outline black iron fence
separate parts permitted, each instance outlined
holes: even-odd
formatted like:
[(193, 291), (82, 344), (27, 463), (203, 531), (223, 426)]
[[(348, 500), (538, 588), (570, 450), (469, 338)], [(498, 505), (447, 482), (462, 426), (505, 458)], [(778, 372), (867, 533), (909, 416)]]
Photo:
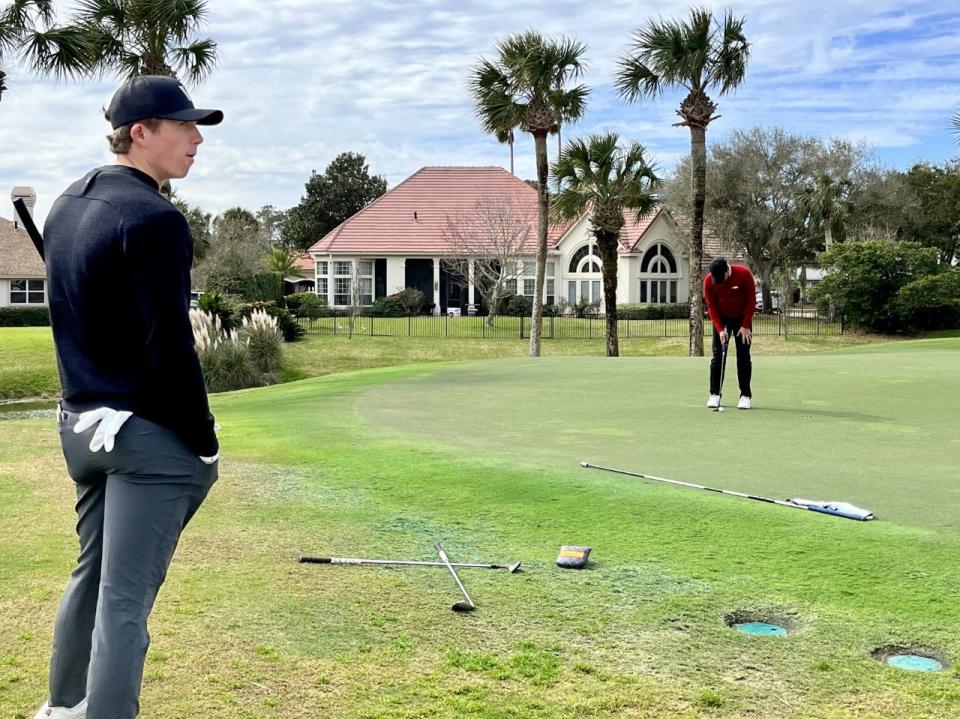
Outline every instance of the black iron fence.
[[(491, 326), (485, 316), (445, 316), (422, 315), (398, 317), (377, 317), (360, 315), (352, 318), (348, 316), (302, 317), (298, 320), (309, 334), (340, 335), (431, 337), (494, 339), (529, 339), (531, 323), (530, 317), (496, 316)], [(753, 334), (758, 335), (780, 336), (793, 335), (838, 335), (844, 332), (843, 313), (818, 311), (815, 305), (797, 305), (784, 312), (756, 314), (753, 320)], [(606, 316), (596, 315), (587, 317), (559, 316), (543, 317), (543, 338), (560, 340), (577, 339), (604, 339)], [(619, 338), (688, 337), (689, 320), (685, 318), (665, 318), (661, 319), (623, 319), (618, 321)], [(705, 321), (705, 335), (709, 337), (711, 329), (709, 321)]]

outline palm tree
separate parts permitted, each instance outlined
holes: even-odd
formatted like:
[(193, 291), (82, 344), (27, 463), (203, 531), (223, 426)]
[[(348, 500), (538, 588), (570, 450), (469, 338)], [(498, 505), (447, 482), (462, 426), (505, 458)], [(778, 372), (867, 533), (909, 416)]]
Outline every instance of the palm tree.
[(960, 112), (956, 113), (951, 122), (954, 134), (955, 134), (957, 143), (960, 144)]
[(551, 219), (556, 225), (577, 218), (586, 211), (590, 212), (591, 231), (596, 238), (601, 257), (606, 321), (606, 356), (618, 356), (617, 310), (616, 303), (618, 252), (620, 232), (625, 222), (624, 210), (634, 211), (636, 222), (656, 207), (658, 201), (652, 191), (662, 183), (653, 165), (648, 162), (642, 145), (634, 143), (622, 149), (616, 132), (603, 135), (591, 135), (586, 142), (580, 139), (569, 142), (552, 168), (553, 178), (553, 195), (550, 210)]
[(589, 89), (582, 85), (567, 89), (567, 82), (581, 77), (585, 67), (583, 56), (586, 48), (582, 43), (564, 38), (553, 42), (533, 30), (509, 36), (497, 45), (497, 59), (492, 62), (482, 58), (472, 72), (470, 84), (475, 103), (475, 109), (486, 131), (492, 133), (518, 128), (534, 137), (537, 169), (539, 218), (536, 275), (529, 354), (534, 357), (539, 356), (542, 330), (543, 291), (546, 262), (549, 201), (547, 190), (548, 168), (546, 143), (548, 134), (555, 131), (560, 123), (578, 120), (583, 114)]
[(207, 13), (207, 0), (81, 0), (73, 23), (84, 32), (93, 48), (91, 63), (99, 72), (116, 72), (126, 78), (142, 75), (162, 75), (178, 77), (178, 72), (186, 74), (182, 79), (195, 84), (204, 80), (216, 65), (216, 43), (210, 39), (197, 39), (193, 36), (205, 22)]
[(271, 251), (267, 258), (268, 262), (269, 271), (277, 274), (282, 278), (303, 276), (303, 272), (297, 265), (297, 253), (281, 248), (274, 247)]
[(684, 87), (688, 92), (677, 112), (682, 121), (676, 125), (689, 127), (691, 135), (692, 185), (692, 208), (690, 250), (690, 356), (703, 356), (703, 313), (701, 284), (703, 219), (705, 199), (706, 153), (706, 128), (716, 117), (716, 106), (705, 91), (716, 90), (721, 97), (731, 92), (743, 81), (749, 54), (749, 46), (743, 33), (744, 18), (735, 18), (728, 10), (722, 23), (714, 24), (710, 11), (694, 7), (687, 21), (652, 21), (634, 32), (633, 54), (620, 59), (615, 81), (619, 94), (631, 103), (641, 97), (657, 97), (669, 88)]
[(842, 229), (844, 223), (850, 213), (851, 207), (848, 197), (851, 185), (846, 179), (835, 183), (829, 175), (825, 173), (818, 176), (813, 185), (803, 189), (798, 200), (798, 209), (809, 217), (814, 227), (824, 233), (825, 249), (829, 250), (833, 241), (833, 232), (835, 228)]
[(89, 74), (88, 47), (85, 36), (75, 28), (54, 26), (55, 17), (53, 0), (15, 0), (0, 13), (0, 98), (7, 88), (5, 84), (6, 74), (1, 67), (6, 55), (15, 55), (31, 70), (58, 78), (77, 77)]
[(501, 144), (509, 144), (510, 152), (510, 170), (511, 174), (515, 174), (514, 167), (514, 144), (515, 138), (513, 129), (508, 129), (504, 130), (499, 130), (495, 133), (497, 141)]

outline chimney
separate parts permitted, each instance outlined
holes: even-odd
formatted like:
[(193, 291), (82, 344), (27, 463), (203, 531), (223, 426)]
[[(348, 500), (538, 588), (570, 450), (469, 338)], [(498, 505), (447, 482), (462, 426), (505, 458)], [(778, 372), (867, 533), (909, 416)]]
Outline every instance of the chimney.
[[(11, 202), (16, 201), (18, 198), (23, 200), (32, 218), (34, 208), (36, 201), (36, 194), (33, 188), (25, 186), (15, 186), (11, 192)], [(14, 229), (22, 229), (20, 226), (19, 216), (14, 211)]]

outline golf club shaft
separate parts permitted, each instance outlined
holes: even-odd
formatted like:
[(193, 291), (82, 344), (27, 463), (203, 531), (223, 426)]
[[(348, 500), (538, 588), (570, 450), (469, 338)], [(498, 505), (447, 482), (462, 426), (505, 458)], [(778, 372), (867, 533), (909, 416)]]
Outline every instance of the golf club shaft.
[(448, 558), (440, 543), (435, 543), (435, 548), (441, 560), (447, 567), (454, 578), (466, 601), (470, 607), (475, 607), (475, 604), (469, 595), (458, 575), (455, 568)]
[(21, 197), (13, 201), (15, 210), (23, 226), (34, 245), (41, 259), (44, 260), (44, 255), (43, 240), (25, 203)]
[[(353, 565), (405, 565), (439, 567), (446, 567), (445, 562), (433, 561), (403, 560), (392, 560), (357, 558), (329, 557), (299, 556), (299, 563), (330, 564)], [(498, 569), (510, 569), (508, 565), (473, 563), (452, 563), (454, 567), (469, 568)]]
[(809, 509), (806, 507), (783, 500), (778, 500), (729, 490), (719, 489), (697, 484), (675, 480), (618, 469), (591, 464), (584, 461), (581, 466), (637, 478), (660, 482), (718, 493), (798, 509)]
[[(727, 358), (727, 354), (729, 343), (729, 334), (728, 334), (722, 345), (722, 350), (721, 373), (720, 384), (718, 396), (718, 403), (716, 411), (719, 411), (722, 406), (722, 398), (723, 386), (725, 378), (725, 369)], [(730, 331), (726, 326), (725, 331)]]

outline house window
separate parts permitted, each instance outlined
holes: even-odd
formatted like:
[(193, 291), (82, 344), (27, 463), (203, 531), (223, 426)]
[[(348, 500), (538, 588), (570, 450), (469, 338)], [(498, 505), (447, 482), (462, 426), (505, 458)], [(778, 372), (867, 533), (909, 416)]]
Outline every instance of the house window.
[(339, 276), (350, 276), (352, 273), (352, 261), (336, 261), (332, 264), (334, 265), (334, 275)]
[(16, 279), (10, 281), (10, 304), (43, 304), (45, 301), (45, 280), (38, 280)]
[(334, 278), (334, 304), (338, 306), (349, 306), (351, 303), (351, 296), (352, 278), (348, 276), (339, 276)]
[(370, 277), (359, 277), (359, 304), (363, 306), (368, 306), (373, 304), (373, 279)]
[(320, 298), (326, 299), (328, 295), (329, 287), (329, 281), (327, 277), (321, 277), (317, 276), (317, 286), (316, 293)]
[[(535, 293), (536, 269), (536, 262), (524, 262), (523, 292), (524, 296), (533, 297)], [(555, 303), (555, 283), (554, 279), (555, 267), (555, 262), (547, 262), (545, 269), (545, 304), (551, 305)]]
[(641, 303), (676, 303), (678, 299), (678, 287), (680, 275), (678, 270), (678, 266), (673, 254), (667, 246), (661, 243), (656, 243), (646, 251), (641, 261), (640, 274), (639, 299)]
[(328, 261), (316, 261), (316, 276), (328, 276)]

